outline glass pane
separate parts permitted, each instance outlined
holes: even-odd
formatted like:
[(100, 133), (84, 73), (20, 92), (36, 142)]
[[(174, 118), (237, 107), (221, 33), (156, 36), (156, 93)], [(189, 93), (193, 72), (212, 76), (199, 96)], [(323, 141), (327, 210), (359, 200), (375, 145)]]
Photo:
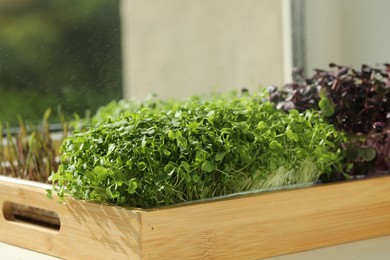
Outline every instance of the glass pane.
[(388, 25), (390, 22), (390, 16), (387, 14), (390, 7), (390, 1), (386, 0), (370, 0), (372, 1), (361, 0), (291, 0), (292, 12), (293, 48), (294, 66), (303, 67), (307, 76), (312, 76), (315, 69), (329, 69), (328, 64), (333, 62), (339, 65), (349, 66), (359, 69), (362, 64), (366, 64), (373, 67), (389, 62), (390, 58), (390, 52), (387, 50), (390, 43), (390, 34), (388, 33)]
[(33, 123), (41, 119), (45, 110), (50, 107), (53, 111), (50, 122), (59, 120), (56, 111), (59, 106), (64, 113), (71, 116), (75, 113), (83, 117), (86, 110), (95, 111), (98, 107), (122, 96), (119, 0), (0, 0), (0, 120), (9, 122), (17, 126), (17, 114)]

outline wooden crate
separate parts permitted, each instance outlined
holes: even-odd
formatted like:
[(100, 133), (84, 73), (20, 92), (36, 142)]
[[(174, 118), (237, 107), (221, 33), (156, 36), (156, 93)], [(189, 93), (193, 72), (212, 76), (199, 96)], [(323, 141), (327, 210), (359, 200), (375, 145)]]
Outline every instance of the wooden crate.
[[(252, 259), (256, 259), (333, 245), (390, 234), (390, 176), (362, 180), (358, 180), (291, 190), (269, 192), (151, 210), (143, 210), (103, 205), (67, 198), (65, 204), (61, 204), (54, 200), (47, 199), (44, 185), (0, 177), (0, 202), (3, 213), (0, 218), (0, 241), (66, 259)], [(34, 207), (37, 212), (29, 213), (41, 215), (40, 210), (48, 210), (56, 213), (48, 213), (46, 222), (51, 222), (50, 214), (58, 215), (60, 225), (52, 224), (51, 228), (39, 222), (23, 219), (15, 208), (21, 205), (26, 206), (24, 210)]]

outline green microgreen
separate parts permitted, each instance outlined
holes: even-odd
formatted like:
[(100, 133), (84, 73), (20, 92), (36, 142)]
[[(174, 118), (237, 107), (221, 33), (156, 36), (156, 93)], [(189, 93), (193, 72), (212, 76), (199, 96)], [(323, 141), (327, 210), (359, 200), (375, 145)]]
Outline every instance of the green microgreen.
[(293, 109), (287, 113), (276, 109), (260, 95), (246, 95), (241, 97), (215, 97), (208, 99), (196, 98), (186, 101), (149, 105), (142, 105), (115, 118), (108, 117), (105, 121), (95, 124), (87, 131), (73, 134), (64, 141), (61, 148), (61, 164), (58, 171), (52, 174), (53, 188), (61, 197), (67, 192), (77, 198), (145, 208), (168, 205), (230, 194), (238, 192), (315, 181), (323, 174), (327, 174), (339, 169), (342, 156), (338, 145), (345, 137), (322, 119), (317, 112), (309, 111), (301, 113)]

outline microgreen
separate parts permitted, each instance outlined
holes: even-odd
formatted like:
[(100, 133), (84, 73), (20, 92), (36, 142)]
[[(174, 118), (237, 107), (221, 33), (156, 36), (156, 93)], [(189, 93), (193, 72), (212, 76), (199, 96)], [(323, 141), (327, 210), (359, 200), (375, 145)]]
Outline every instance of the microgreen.
[[(273, 87), (269, 88), (270, 100), (275, 103), (276, 107), (286, 110), (295, 109), (302, 111), (309, 109), (315, 109), (320, 110), (322, 115), (339, 130), (347, 133), (348, 141), (343, 145), (343, 149), (349, 154), (344, 163), (349, 169), (350, 175), (375, 174), (390, 170), (390, 78), (390, 71), (388, 63), (381, 67), (375, 68), (365, 65), (359, 70), (330, 63), (330, 71), (316, 70), (314, 76), (306, 79), (302, 74), (302, 70), (297, 70), (294, 76), (294, 82), (279, 90)], [(351, 162), (354, 166), (351, 169)]]
[[(52, 171), (56, 171), (59, 163), (57, 159), (58, 153), (51, 134), (48, 120), (52, 111), (48, 108), (44, 113), (41, 124), (37, 125), (28, 123), (20, 117), (18, 117), (19, 127), (15, 134), (13, 133), (8, 123), (4, 124), (0, 121), (0, 175), (2, 175), (29, 180), (41, 182), (48, 182), (48, 178)], [(66, 135), (68, 130), (66, 125), (63, 125), (63, 134)]]
[(58, 171), (52, 174), (53, 188), (61, 197), (67, 192), (77, 198), (147, 208), (209, 198), (243, 191), (315, 181), (323, 174), (339, 170), (342, 154), (338, 147), (345, 137), (336, 131), (333, 126), (325, 122), (317, 112), (307, 111), (303, 113), (293, 110), (288, 113), (275, 109), (271, 103), (265, 102), (263, 95), (232, 97), (215, 96), (208, 99), (196, 98), (186, 101), (163, 103), (158, 103), (153, 106), (142, 105), (115, 118), (109, 116), (105, 121), (92, 125), (88, 131), (73, 134), (64, 141), (61, 150), (61, 165)]

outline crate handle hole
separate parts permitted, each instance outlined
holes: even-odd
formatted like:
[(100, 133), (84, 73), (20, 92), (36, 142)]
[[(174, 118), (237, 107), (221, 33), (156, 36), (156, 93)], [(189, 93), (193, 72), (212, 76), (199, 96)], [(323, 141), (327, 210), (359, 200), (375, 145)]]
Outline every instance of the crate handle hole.
[(8, 201), (4, 201), (2, 209), (4, 218), (8, 221), (12, 222), (28, 224), (37, 227), (41, 227), (55, 231), (59, 232), (61, 225), (60, 218), (56, 212), (40, 208), (38, 208), (22, 204), (12, 202)]

